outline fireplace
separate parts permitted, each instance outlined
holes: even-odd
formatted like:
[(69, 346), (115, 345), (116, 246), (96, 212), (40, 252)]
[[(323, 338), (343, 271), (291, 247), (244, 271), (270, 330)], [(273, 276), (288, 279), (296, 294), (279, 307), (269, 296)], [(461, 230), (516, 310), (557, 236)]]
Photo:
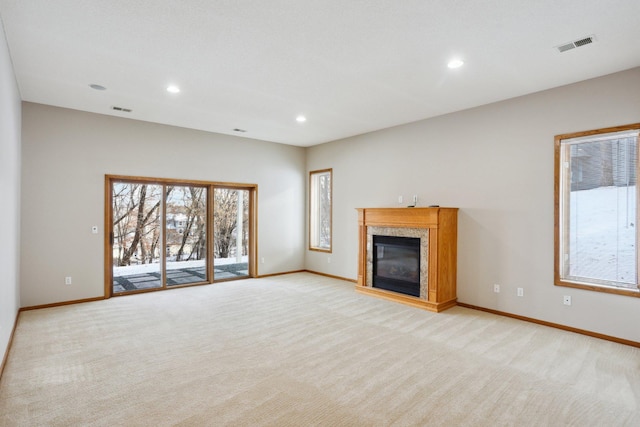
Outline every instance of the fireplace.
[(373, 242), (374, 249), (372, 253), (372, 287), (383, 289), (417, 297), (420, 297), (420, 238), (373, 235)]
[(430, 208), (358, 208), (359, 237), (358, 274), (356, 289), (360, 292), (437, 312), (456, 305), (457, 217), (458, 208), (447, 208), (434, 207)]

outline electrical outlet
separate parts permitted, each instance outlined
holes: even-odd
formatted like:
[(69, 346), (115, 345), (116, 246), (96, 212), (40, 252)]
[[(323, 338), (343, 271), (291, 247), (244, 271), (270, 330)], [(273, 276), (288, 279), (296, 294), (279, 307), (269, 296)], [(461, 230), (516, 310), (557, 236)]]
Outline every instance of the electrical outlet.
[(413, 195), (413, 205), (416, 206), (417, 206), (418, 199), (418, 195)]
[(261, 259), (261, 263), (264, 264), (265, 263), (265, 259), (263, 256)]
[(524, 291), (522, 287), (518, 287), (517, 290), (517, 296), (519, 297), (523, 297), (524, 295)]
[(65, 284), (67, 285), (71, 285), (72, 283), (72, 278), (71, 276), (67, 276), (66, 278), (65, 276)]
[(91, 230), (92, 232), (92, 234), (98, 234), (98, 226), (94, 226), (96, 225), (92, 226)]
[(403, 196), (401, 195), (399, 196), (398, 197), (398, 203), (401, 204), (403, 203)]
[(563, 298), (563, 304), (569, 306), (573, 305), (572, 304), (572, 301), (571, 296), (567, 295), (566, 294)]
[(493, 287), (494, 292), (496, 293), (500, 293), (500, 285), (498, 284), (494, 284)]
[(327, 259), (327, 263), (331, 263), (331, 257), (328, 257)]

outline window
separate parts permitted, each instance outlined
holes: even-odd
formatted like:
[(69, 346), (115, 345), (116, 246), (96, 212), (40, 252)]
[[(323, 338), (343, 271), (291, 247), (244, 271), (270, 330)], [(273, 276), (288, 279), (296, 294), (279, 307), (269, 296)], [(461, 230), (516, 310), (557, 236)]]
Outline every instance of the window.
[(555, 136), (555, 284), (560, 285), (628, 295), (638, 296), (638, 239), (638, 144), (639, 124)]
[(310, 172), (309, 226), (309, 246), (310, 250), (315, 250), (331, 252), (332, 222), (332, 169), (327, 169)]

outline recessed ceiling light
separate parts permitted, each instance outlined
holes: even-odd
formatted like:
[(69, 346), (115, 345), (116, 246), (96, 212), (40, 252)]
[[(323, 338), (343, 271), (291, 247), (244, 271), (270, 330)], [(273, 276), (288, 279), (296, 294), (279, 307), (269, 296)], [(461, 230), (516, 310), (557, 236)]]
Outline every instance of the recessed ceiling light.
[(171, 85), (167, 87), (166, 90), (171, 93), (178, 93), (180, 92), (180, 88), (174, 85)]
[(464, 63), (462, 60), (458, 59), (453, 59), (455, 60), (452, 60), (447, 64), (448, 68), (453, 69), (458, 68), (464, 65)]
[(98, 84), (90, 84), (89, 87), (91, 87), (93, 89), (102, 91), (106, 90), (106, 87), (103, 86)]
[(299, 123), (303, 123), (307, 121), (306, 117), (302, 115), (298, 115), (296, 118), (296, 121)]

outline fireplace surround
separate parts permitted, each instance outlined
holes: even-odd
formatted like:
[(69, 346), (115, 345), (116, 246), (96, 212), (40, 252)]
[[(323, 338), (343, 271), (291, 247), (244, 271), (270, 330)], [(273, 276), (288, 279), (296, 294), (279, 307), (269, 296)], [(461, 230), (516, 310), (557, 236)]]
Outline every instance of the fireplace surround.
[[(442, 311), (456, 304), (457, 226), (457, 208), (362, 208), (358, 209), (359, 237), (358, 280), (356, 288), (359, 292), (384, 298), (437, 312)], [(419, 255), (418, 260), (411, 260), (411, 256), (404, 260), (399, 260), (394, 267), (385, 266), (384, 268), (394, 268), (393, 272), (383, 271), (381, 275), (391, 277), (391, 284), (383, 277), (381, 285), (376, 263), (376, 256), (380, 250), (380, 240), (391, 247), (381, 251), (391, 251), (391, 258), (398, 258), (409, 254), (410, 250), (399, 248), (403, 238), (417, 240)], [(419, 276), (419, 283), (407, 285), (402, 276), (412, 277), (417, 272)], [(392, 279), (400, 279), (399, 283)]]

